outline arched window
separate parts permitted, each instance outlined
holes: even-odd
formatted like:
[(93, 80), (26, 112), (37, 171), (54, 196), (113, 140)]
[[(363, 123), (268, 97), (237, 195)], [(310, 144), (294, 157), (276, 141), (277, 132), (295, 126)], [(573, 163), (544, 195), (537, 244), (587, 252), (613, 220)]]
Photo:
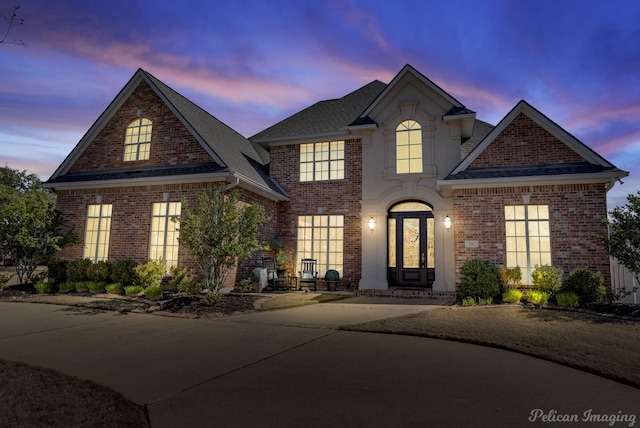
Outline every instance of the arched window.
[(149, 119), (141, 118), (133, 121), (127, 126), (126, 130), (123, 161), (131, 161), (148, 160), (150, 153), (150, 147), (152, 131), (152, 123)]
[(419, 173), (423, 173), (422, 148), (422, 129), (419, 123), (413, 120), (405, 120), (399, 124), (396, 130), (396, 174)]

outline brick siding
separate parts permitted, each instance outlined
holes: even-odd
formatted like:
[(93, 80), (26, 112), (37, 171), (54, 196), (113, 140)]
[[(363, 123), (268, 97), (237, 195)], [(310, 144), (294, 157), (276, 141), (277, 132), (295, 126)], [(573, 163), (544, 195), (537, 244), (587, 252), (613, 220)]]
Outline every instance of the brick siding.
[[(183, 125), (170, 109), (166, 106), (144, 80), (133, 92), (85, 150), (71, 168), (69, 172), (104, 170), (120, 168), (136, 168), (206, 162), (213, 162), (212, 158)], [(138, 117), (137, 113), (138, 109), (142, 109), (142, 116), (152, 121), (151, 159), (143, 161), (123, 161), (125, 134), (127, 126)]]
[(519, 113), (514, 119), (489, 145), (471, 164), (470, 168), (483, 167), (548, 164), (559, 163), (584, 162), (583, 158), (530, 118), (523, 113)]
[[(109, 261), (131, 259), (141, 262), (148, 260), (152, 207), (152, 203), (163, 202), (163, 194), (168, 193), (168, 201), (181, 201), (185, 198), (191, 208), (195, 206), (197, 192), (203, 188), (215, 186), (215, 183), (196, 183), (182, 184), (173, 184), (107, 188), (103, 189), (57, 190), (57, 209), (62, 213), (67, 225), (73, 228), (79, 240), (78, 244), (65, 248), (57, 256), (68, 261), (82, 257), (86, 224), (87, 206), (96, 203), (96, 196), (101, 195), (103, 204), (113, 204), (109, 251)], [(276, 215), (275, 202), (247, 191), (241, 191), (242, 202), (262, 204), (271, 220), (263, 225), (260, 230), (260, 240), (263, 245), (275, 234)], [(197, 265), (191, 256), (187, 247), (179, 245), (178, 266), (197, 269)], [(256, 257), (241, 264), (238, 268), (238, 279), (247, 278), (252, 268), (260, 266), (259, 254)]]
[[(459, 281), (459, 269), (465, 261), (477, 258), (486, 259), (497, 265), (506, 265), (504, 205), (523, 205), (523, 195), (530, 195), (530, 205), (549, 205), (552, 264), (564, 270), (565, 279), (573, 268), (586, 267), (599, 271), (604, 277), (606, 284), (610, 284), (609, 258), (602, 244), (593, 237), (594, 234), (606, 235), (608, 228), (601, 222), (607, 215), (605, 186), (601, 184), (573, 184), (565, 185), (529, 186), (496, 188), (464, 189), (454, 191), (454, 215), (455, 223), (452, 230), (455, 234), (456, 280)], [(478, 248), (469, 248), (464, 244), (468, 241), (478, 241)]]
[[(278, 221), (277, 234), (283, 237), (284, 246), (295, 254), (297, 243), (297, 217), (301, 215), (319, 215), (318, 208), (322, 208), (322, 215), (344, 215), (344, 256), (343, 277), (352, 279), (352, 283), (357, 284), (361, 275), (361, 255), (362, 251), (361, 234), (361, 210), (362, 180), (361, 143), (360, 139), (345, 140), (345, 178), (341, 180), (330, 180), (306, 182), (300, 182), (300, 146), (295, 144), (270, 147), (270, 170), (273, 177), (289, 195), (290, 201), (278, 203)], [(296, 269), (299, 269), (299, 260), (296, 260)]]

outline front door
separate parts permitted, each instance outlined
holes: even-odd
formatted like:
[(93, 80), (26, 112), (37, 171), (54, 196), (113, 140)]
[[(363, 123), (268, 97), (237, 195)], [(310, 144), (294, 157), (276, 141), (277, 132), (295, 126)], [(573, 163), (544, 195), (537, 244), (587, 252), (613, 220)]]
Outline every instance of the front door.
[(431, 287), (434, 279), (435, 270), (433, 264), (434, 255), (433, 250), (433, 213), (429, 210), (414, 212), (405, 212), (391, 211), (389, 217), (389, 281), (391, 286), (412, 287)]

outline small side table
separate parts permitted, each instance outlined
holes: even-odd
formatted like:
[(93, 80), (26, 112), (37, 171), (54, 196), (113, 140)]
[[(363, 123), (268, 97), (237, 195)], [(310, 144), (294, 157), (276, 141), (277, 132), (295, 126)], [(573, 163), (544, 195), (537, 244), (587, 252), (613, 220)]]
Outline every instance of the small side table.
[(289, 285), (290, 289), (295, 289), (299, 290), (298, 277), (294, 275), (288, 277), (289, 281)]

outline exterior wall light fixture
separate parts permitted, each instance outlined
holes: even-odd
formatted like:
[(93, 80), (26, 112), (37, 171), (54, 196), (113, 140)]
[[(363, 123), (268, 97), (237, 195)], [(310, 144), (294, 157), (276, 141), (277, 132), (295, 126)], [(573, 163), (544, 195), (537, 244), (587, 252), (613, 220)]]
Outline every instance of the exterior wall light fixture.
[(371, 232), (373, 232), (375, 230), (376, 224), (375, 220), (372, 216), (368, 221), (368, 227)]
[(448, 216), (446, 216), (444, 220), (444, 224), (445, 228), (447, 231), (450, 230), (450, 229), (452, 225), (452, 221), (450, 217)]

